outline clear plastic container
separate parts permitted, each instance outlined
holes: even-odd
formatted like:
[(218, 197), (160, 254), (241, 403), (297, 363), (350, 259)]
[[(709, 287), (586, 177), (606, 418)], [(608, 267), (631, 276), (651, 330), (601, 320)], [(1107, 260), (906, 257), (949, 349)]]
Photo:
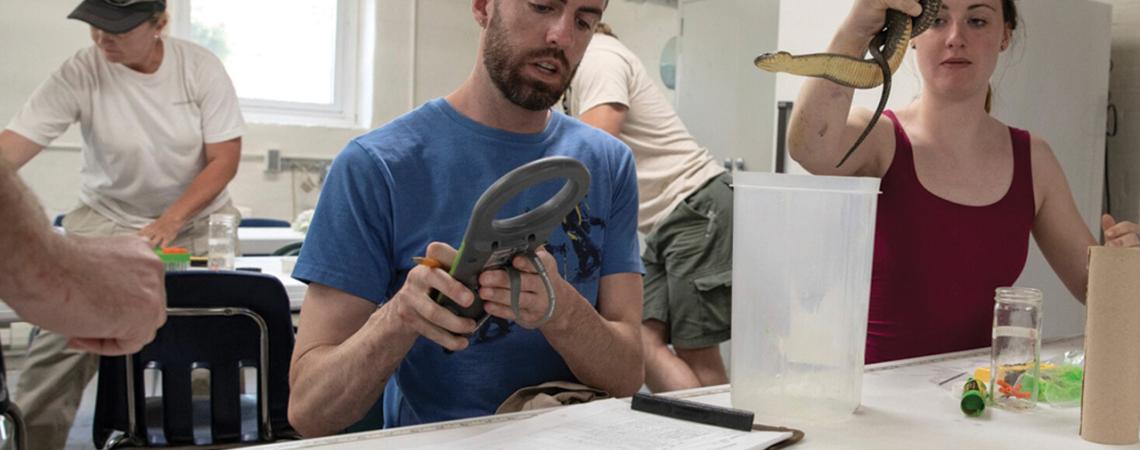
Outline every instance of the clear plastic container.
[(860, 404), (879, 178), (807, 176), (740, 172), (734, 174), (733, 286), (731, 356), (732, 406), (753, 411), (759, 416), (775, 419), (836, 420), (848, 417)]
[(998, 406), (1009, 409), (1029, 409), (1035, 407), (1039, 395), (1040, 377), (1041, 316), (1042, 294), (1040, 290), (1028, 288), (1004, 287), (996, 289), (991, 350), (991, 401)]
[(229, 214), (211, 214), (209, 218), (208, 241), (208, 258), (207, 267), (211, 270), (234, 270), (236, 253), (238, 220), (236, 215)]

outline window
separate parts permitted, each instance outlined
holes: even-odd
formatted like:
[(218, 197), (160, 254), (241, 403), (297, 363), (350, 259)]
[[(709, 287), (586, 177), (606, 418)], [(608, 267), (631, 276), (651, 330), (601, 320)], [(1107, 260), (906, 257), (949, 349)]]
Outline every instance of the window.
[(371, 105), (359, 100), (360, 94), (370, 90), (361, 88), (359, 81), (372, 78), (359, 73), (370, 59), (369, 45), (358, 45), (370, 27), (368, 23), (361, 23), (360, 18), (374, 16), (361, 13), (367, 0), (182, 0), (171, 3), (172, 32), (175, 36), (192, 41), (209, 49), (223, 61), (234, 84), (247, 120), (251, 122), (345, 127), (366, 126), (369, 119), (361, 109)]

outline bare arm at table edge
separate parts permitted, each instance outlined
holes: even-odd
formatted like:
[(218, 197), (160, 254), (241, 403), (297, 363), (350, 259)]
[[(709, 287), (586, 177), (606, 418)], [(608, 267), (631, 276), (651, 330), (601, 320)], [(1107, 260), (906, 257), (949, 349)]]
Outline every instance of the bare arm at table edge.
[(53, 230), (40, 206), (6, 160), (0, 159), (0, 211), (5, 218), (0, 224), (0, 252), (7, 256), (0, 258), (0, 295), (24, 320), (71, 338), (70, 345), (81, 350), (107, 355), (133, 353), (152, 340), (156, 329), (165, 322), (164, 267), (144, 240), (134, 236), (91, 238), (61, 235)]

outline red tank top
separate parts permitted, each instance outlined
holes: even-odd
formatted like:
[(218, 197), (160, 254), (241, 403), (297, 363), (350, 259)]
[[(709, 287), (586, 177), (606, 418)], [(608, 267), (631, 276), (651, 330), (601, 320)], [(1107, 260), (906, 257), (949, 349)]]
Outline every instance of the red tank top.
[(1027, 257), (1029, 236), (1035, 215), (1035, 207), (1030, 157), (1030, 137), (1027, 131), (1011, 128), (1014, 166), (1012, 182), (1005, 196), (992, 205), (976, 207), (955, 203), (932, 194), (918, 180), (914, 163), (912, 144), (893, 112), (887, 110), (886, 115), (894, 124), (896, 147), (892, 163), (882, 180), (877, 213), (866, 356), (866, 362), (871, 363), (990, 346), (994, 288), (1012, 285), (1021, 273)]

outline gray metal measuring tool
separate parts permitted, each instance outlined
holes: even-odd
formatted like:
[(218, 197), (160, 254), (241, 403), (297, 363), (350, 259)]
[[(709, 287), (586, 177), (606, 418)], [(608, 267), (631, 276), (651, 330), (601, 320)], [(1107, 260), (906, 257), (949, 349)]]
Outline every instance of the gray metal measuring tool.
[[(483, 306), (484, 301), (478, 295), (478, 276), (484, 271), (502, 268), (507, 272), (511, 287), (511, 303), (518, 325), (528, 329), (537, 328), (553, 316), (556, 302), (554, 290), (545, 268), (535, 253), (538, 247), (546, 243), (551, 233), (580, 202), (587, 192), (590, 182), (590, 173), (582, 163), (570, 157), (555, 156), (543, 158), (518, 167), (500, 178), (481, 195), (476, 204), (459, 250), (451, 266), (450, 275), (473, 291), (476, 300), (468, 307), (462, 307), (438, 291), (433, 294), (436, 301), (458, 316), (474, 319), (481, 328), (489, 317)], [(547, 311), (542, 319), (533, 323), (522, 322), (519, 305), (520, 275), (511, 263), (515, 255), (524, 255), (531, 261), (544, 283), (548, 298)], [(554, 196), (538, 207), (514, 217), (503, 219), (495, 219), (503, 205), (524, 191), (539, 184), (565, 178), (565, 184)]]

